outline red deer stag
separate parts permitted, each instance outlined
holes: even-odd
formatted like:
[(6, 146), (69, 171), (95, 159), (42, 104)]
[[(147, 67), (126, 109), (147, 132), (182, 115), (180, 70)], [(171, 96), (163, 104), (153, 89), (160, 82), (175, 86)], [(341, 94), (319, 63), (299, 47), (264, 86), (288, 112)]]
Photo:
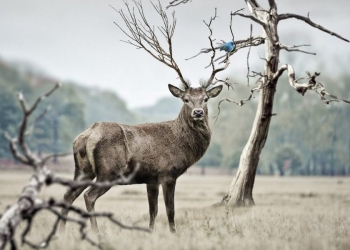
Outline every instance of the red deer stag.
[[(162, 49), (154, 33), (148, 35), (154, 40), (144, 39), (148, 43), (152, 43), (150, 47), (156, 50), (157, 55), (145, 48), (141, 40), (146, 33), (140, 29), (149, 27), (148, 33), (154, 31), (144, 17), (142, 20), (146, 23), (136, 28), (128, 24), (123, 12), (119, 11), (129, 29), (133, 29), (131, 39), (157, 59), (176, 71), (183, 86), (181, 89), (169, 84), (169, 91), (176, 97), (181, 98), (184, 104), (178, 116), (175, 120), (157, 123), (150, 123), (133, 126), (110, 122), (101, 122), (95, 123), (75, 138), (73, 146), (74, 151), (75, 169), (74, 179), (92, 180), (96, 177), (96, 182), (114, 181), (120, 175), (127, 175), (133, 172), (138, 164), (138, 169), (133, 179), (129, 184), (147, 184), (150, 220), (149, 227), (153, 229), (158, 209), (158, 201), (159, 185), (162, 185), (167, 215), (171, 232), (175, 232), (174, 211), (174, 192), (177, 178), (204, 155), (210, 143), (211, 135), (208, 119), (207, 101), (217, 96), (222, 91), (222, 85), (210, 88), (216, 73), (228, 67), (228, 61), (223, 68), (215, 69), (213, 63), (213, 71), (209, 79), (196, 88), (192, 88), (184, 79), (177, 65), (172, 56), (171, 38), (173, 34), (176, 20), (173, 21), (173, 25), (169, 25), (167, 17), (161, 6), (155, 6), (157, 12), (161, 15), (165, 29), (163, 30), (166, 35), (169, 47), (169, 53)], [(92, 212), (96, 201), (99, 197), (108, 191), (110, 187), (100, 187), (92, 186), (84, 194), (87, 211)], [(83, 192), (84, 186), (67, 192), (64, 196), (65, 203), (71, 204)], [(92, 230), (99, 231), (95, 217), (91, 217)], [(138, 23), (134, 15), (130, 15), (134, 26)], [(136, 4), (142, 14), (143, 12), (142, 5)], [(65, 217), (68, 212), (64, 209), (62, 213)], [(60, 228), (64, 228), (65, 221), (63, 221)]]

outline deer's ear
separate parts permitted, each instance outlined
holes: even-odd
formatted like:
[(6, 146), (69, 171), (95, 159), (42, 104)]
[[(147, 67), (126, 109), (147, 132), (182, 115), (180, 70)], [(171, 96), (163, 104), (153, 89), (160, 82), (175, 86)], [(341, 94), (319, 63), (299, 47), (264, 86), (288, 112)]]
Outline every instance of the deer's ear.
[(168, 84), (168, 87), (173, 96), (180, 98), (182, 98), (184, 96), (185, 92), (182, 90), (170, 84)]
[(220, 85), (219, 86), (211, 88), (210, 90), (206, 91), (207, 94), (209, 98), (213, 98), (219, 95), (223, 87), (224, 86)]

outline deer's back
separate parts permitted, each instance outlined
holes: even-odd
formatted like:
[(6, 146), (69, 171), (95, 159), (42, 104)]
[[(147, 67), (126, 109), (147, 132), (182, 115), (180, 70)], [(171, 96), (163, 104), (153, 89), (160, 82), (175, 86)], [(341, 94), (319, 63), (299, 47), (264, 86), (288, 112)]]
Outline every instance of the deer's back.
[(168, 175), (179, 176), (203, 155), (210, 142), (210, 130), (208, 135), (199, 135), (190, 130), (178, 125), (175, 121), (167, 121), (169, 122), (143, 124), (134, 126), (115, 123), (113, 122), (100, 122), (94, 124), (78, 136), (74, 142), (74, 152), (78, 154), (81, 162), (88, 161), (93, 171), (97, 174), (101, 168), (114, 174), (122, 173), (126, 174), (132, 171), (138, 163), (140, 168), (136, 177), (136, 182), (147, 182), (146, 177), (155, 178), (164, 175)]

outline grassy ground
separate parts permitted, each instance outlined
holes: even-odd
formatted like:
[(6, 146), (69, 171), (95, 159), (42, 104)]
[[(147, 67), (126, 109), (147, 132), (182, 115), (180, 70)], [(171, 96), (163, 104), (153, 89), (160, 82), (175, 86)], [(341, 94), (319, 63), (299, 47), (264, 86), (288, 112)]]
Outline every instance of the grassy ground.
[[(168, 232), (168, 227), (162, 195), (159, 200), (159, 214), (156, 221), (156, 228), (152, 234), (123, 230), (103, 219), (98, 220), (103, 241), (106, 249), (262, 249), (350, 249), (350, 178), (295, 178), (257, 177), (255, 186), (254, 195), (257, 204), (254, 208), (229, 210), (209, 207), (220, 200), (229, 186), (232, 176), (199, 176), (183, 175), (178, 181), (176, 193), (176, 220), (178, 232), (175, 236)], [(113, 211), (116, 218), (127, 224), (136, 223), (141, 226), (148, 226), (148, 208), (145, 185), (135, 185), (133, 186), (115, 187), (97, 201), (96, 206), (97, 211)], [(0, 171), (0, 212), (4, 211), (6, 206), (15, 202), (23, 186), (29, 178), (30, 172)], [(95, 249), (87, 243), (80, 241), (76, 225), (68, 224), (67, 231), (52, 242), (48, 249)], [(43, 213), (37, 219), (31, 234), (32, 241), (38, 241), (47, 234), (54, 220), (49, 213)], [(63, 196), (64, 188), (53, 186), (43, 191), (43, 197), (53, 196), (59, 199)], [(82, 195), (75, 203), (84, 208)], [(72, 176), (61, 174), (67, 177)]]

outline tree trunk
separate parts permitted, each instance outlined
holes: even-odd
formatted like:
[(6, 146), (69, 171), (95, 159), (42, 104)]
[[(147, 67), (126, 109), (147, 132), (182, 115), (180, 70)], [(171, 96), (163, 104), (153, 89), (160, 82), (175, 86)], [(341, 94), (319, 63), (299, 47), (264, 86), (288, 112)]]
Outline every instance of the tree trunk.
[(275, 91), (275, 85), (271, 85), (263, 90), (260, 96), (260, 100), (253, 127), (248, 141), (241, 155), (239, 167), (235, 178), (232, 183), (228, 192), (224, 199), (228, 205), (239, 206), (245, 206), (254, 205), (254, 202), (252, 194), (257, 166), (258, 165), (260, 153), (264, 146), (267, 138), (272, 111), (273, 103), (273, 99)]
[(252, 194), (253, 187), (260, 154), (265, 144), (268, 134), (271, 117), (273, 114), (273, 104), (277, 81), (270, 80), (278, 69), (279, 53), (279, 47), (276, 45), (279, 40), (277, 30), (277, 13), (270, 13), (272, 14), (265, 18), (268, 19), (267, 23), (268, 25), (263, 29), (267, 37), (265, 44), (265, 52), (266, 56), (264, 69), (264, 73), (267, 77), (263, 78), (264, 85), (267, 84), (260, 92), (259, 102), (255, 118), (249, 139), (242, 152), (238, 169), (235, 179), (232, 182), (228, 192), (223, 199), (222, 203), (231, 206), (250, 206), (255, 204)]

